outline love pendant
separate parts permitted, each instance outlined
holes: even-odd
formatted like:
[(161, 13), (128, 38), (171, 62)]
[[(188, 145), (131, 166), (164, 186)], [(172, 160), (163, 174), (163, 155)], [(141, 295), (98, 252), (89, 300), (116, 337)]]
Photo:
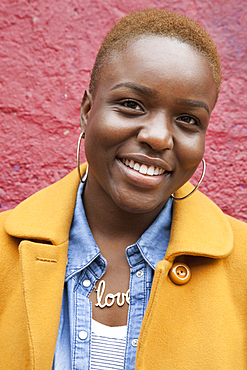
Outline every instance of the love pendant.
[(101, 301), (105, 291), (105, 288), (106, 284), (104, 280), (101, 280), (99, 283), (97, 289), (95, 286), (94, 288), (97, 294), (97, 302), (94, 306), (102, 308), (107, 307), (111, 307), (114, 303), (116, 297), (116, 302), (119, 307), (123, 306), (126, 299), (126, 303), (129, 304), (130, 300), (130, 290), (128, 289), (126, 293), (121, 293), (119, 292), (115, 294), (110, 293), (106, 294), (105, 301), (102, 305)]

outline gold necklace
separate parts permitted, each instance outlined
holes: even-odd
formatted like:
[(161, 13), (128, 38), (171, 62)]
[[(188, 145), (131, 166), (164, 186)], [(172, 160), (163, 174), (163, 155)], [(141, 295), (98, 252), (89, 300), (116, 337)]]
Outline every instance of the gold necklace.
[(130, 302), (130, 290), (128, 289), (126, 293), (121, 293), (119, 292), (115, 294), (109, 293), (106, 295), (104, 304), (101, 303), (102, 298), (104, 294), (106, 284), (104, 280), (101, 280), (99, 283), (97, 289), (94, 285), (94, 288), (97, 294), (97, 303), (94, 305), (97, 307), (103, 308), (107, 306), (107, 307), (111, 307), (114, 303), (116, 297), (116, 302), (119, 307), (123, 306), (126, 299), (126, 303), (129, 304)]

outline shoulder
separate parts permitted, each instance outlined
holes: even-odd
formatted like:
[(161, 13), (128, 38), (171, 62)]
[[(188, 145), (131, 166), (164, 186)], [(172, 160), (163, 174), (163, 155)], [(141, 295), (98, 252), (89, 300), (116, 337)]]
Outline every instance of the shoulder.
[(238, 234), (245, 235), (247, 239), (247, 224), (244, 222), (232, 217), (228, 215), (226, 215), (227, 218), (234, 232)]
[(13, 211), (14, 210), (10, 210), (2, 212), (0, 214), (0, 240), (2, 245), (2, 243), (3, 237), (7, 238), (7, 234), (5, 230), (5, 222), (8, 217), (9, 216), (10, 216)]
[[(19, 273), (19, 254), (18, 247), (20, 240), (11, 236), (6, 232), (5, 228), (5, 224), (6, 220), (11, 214), (14, 211), (12, 210), (8, 211), (2, 212), (0, 214), (0, 267), (1, 265), (0, 272), (0, 277), (4, 279), (1, 282), (1, 288), (7, 283), (8, 279), (5, 279), (11, 277), (16, 279)], [(13, 274), (16, 276), (14, 278)]]
[(6, 218), (13, 210), (10, 210), (6, 211), (0, 212), (0, 228), (4, 222)]
[(230, 216), (226, 215), (226, 219), (227, 218), (229, 222), (233, 232), (234, 244), (234, 249), (233, 253), (236, 253), (238, 256), (238, 258), (244, 259), (247, 265), (247, 224), (234, 218)]
[(4, 226), (6, 231), (8, 234), (21, 239), (46, 240), (50, 241), (54, 244), (59, 244), (67, 240), (70, 226), (73, 215), (79, 181), (79, 178), (75, 170), (57, 182), (41, 190), (25, 200), (21, 203), (7, 215)]

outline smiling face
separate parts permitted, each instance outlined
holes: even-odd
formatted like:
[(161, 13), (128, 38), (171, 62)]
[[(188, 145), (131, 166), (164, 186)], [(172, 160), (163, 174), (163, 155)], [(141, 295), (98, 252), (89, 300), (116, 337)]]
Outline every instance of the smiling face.
[(216, 87), (209, 64), (205, 57), (188, 45), (167, 37), (149, 36), (134, 41), (124, 50), (117, 53), (103, 68), (98, 86), (93, 101), (88, 91), (84, 97), (82, 108), (82, 120), (85, 132), (85, 153), (90, 166), (86, 190), (89, 197), (97, 197), (97, 201), (135, 213), (143, 213), (155, 210), (160, 211), (171, 194), (183, 185), (194, 173), (204, 154), (205, 134), (216, 97)]

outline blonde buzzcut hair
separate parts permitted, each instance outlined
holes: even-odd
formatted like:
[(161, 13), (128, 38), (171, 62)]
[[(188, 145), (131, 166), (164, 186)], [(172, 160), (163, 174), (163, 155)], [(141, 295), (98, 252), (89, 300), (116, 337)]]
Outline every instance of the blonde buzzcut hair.
[(220, 90), (221, 80), (221, 67), (219, 55), (215, 43), (205, 29), (201, 27), (198, 23), (189, 18), (174, 12), (155, 8), (150, 8), (139, 11), (136, 11), (128, 14), (118, 21), (108, 33), (105, 38), (97, 55), (91, 76), (90, 87), (90, 91), (93, 97), (96, 92), (100, 77), (101, 71), (104, 66), (116, 52), (121, 51), (127, 47), (131, 42), (144, 36), (162, 36), (175, 38), (190, 45), (204, 55), (210, 64), (217, 91), (217, 98)]

